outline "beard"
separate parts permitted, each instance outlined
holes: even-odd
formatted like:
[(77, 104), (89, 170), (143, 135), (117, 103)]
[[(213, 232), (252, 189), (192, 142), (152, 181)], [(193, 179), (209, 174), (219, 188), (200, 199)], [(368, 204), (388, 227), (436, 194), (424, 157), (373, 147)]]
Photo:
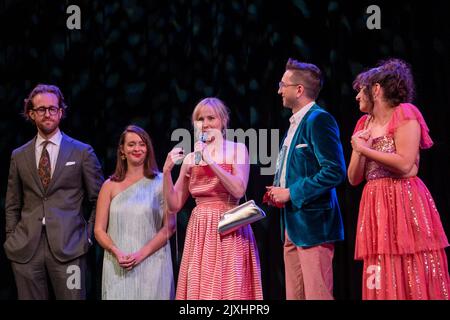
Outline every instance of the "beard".
[(51, 119), (49, 120), (45, 120), (41, 122), (36, 122), (36, 125), (39, 131), (41, 131), (43, 134), (48, 135), (52, 134), (58, 128), (59, 124), (60, 121), (58, 120)]
[(286, 108), (293, 109), (295, 105), (296, 102), (295, 99), (291, 99), (287, 97), (284, 97), (283, 100), (283, 106)]

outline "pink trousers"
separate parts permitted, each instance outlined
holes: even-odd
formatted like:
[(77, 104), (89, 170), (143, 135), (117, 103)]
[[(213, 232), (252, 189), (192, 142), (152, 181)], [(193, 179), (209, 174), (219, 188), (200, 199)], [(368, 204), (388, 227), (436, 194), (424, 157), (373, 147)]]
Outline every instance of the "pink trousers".
[(286, 289), (286, 300), (333, 300), (333, 272), (332, 261), (334, 253), (334, 244), (330, 243), (309, 247), (299, 247), (292, 243), (285, 232), (284, 256)]

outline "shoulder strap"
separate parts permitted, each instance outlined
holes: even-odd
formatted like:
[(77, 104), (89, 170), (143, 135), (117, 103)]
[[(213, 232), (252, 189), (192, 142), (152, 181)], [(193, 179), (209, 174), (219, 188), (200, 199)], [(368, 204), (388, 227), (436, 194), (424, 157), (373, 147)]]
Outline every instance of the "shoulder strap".
[(366, 119), (364, 125), (363, 129), (366, 130), (369, 124), (372, 119), (372, 116), (369, 114)]

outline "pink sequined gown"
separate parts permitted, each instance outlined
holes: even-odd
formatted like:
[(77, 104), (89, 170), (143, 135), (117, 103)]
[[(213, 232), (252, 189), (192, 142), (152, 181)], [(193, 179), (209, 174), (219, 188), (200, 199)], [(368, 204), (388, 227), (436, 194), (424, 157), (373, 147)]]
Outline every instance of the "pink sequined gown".
[[(235, 206), (238, 200), (232, 197), (223, 186), (218, 178), (212, 171), (209, 166), (193, 166), (190, 175), (189, 191), (196, 200), (196, 206), (193, 210), (188, 224), (184, 248), (177, 285), (176, 299), (183, 300), (259, 300), (263, 299), (258, 251), (250, 224), (234, 232), (222, 237), (217, 230), (218, 224), (221, 214)], [(222, 167), (230, 173), (233, 167), (229, 164), (221, 164)]]
[[(410, 300), (433, 299), (449, 299), (449, 275), (445, 250), (448, 245), (448, 241), (442, 226), (439, 215), (432, 197), (424, 183), (416, 176), (408, 178), (396, 178), (395, 174), (376, 162), (367, 160), (365, 171), (366, 182), (360, 203), (355, 252), (355, 259), (364, 260), (362, 291), (363, 299), (395, 299)], [(387, 135), (373, 139), (372, 148), (380, 152), (395, 153), (396, 149), (393, 137), (396, 129), (408, 120), (417, 120), (421, 127), (421, 148), (429, 148), (433, 143), (429, 135), (425, 121), (417, 108), (411, 104), (399, 104), (394, 112), (387, 129)], [(355, 131), (363, 129), (367, 114), (358, 121)]]

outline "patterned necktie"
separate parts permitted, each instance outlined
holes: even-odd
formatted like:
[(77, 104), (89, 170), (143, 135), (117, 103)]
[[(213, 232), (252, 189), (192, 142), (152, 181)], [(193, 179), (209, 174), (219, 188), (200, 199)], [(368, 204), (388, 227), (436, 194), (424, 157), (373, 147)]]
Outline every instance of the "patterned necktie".
[(39, 162), (38, 169), (38, 173), (45, 191), (46, 190), (50, 182), (51, 176), (51, 170), (50, 157), (48, 152), (46, 148), (49, 142), (50, 141), (45, 141), (42, 143), (42, 147), (43, 145), (41, 156)]

